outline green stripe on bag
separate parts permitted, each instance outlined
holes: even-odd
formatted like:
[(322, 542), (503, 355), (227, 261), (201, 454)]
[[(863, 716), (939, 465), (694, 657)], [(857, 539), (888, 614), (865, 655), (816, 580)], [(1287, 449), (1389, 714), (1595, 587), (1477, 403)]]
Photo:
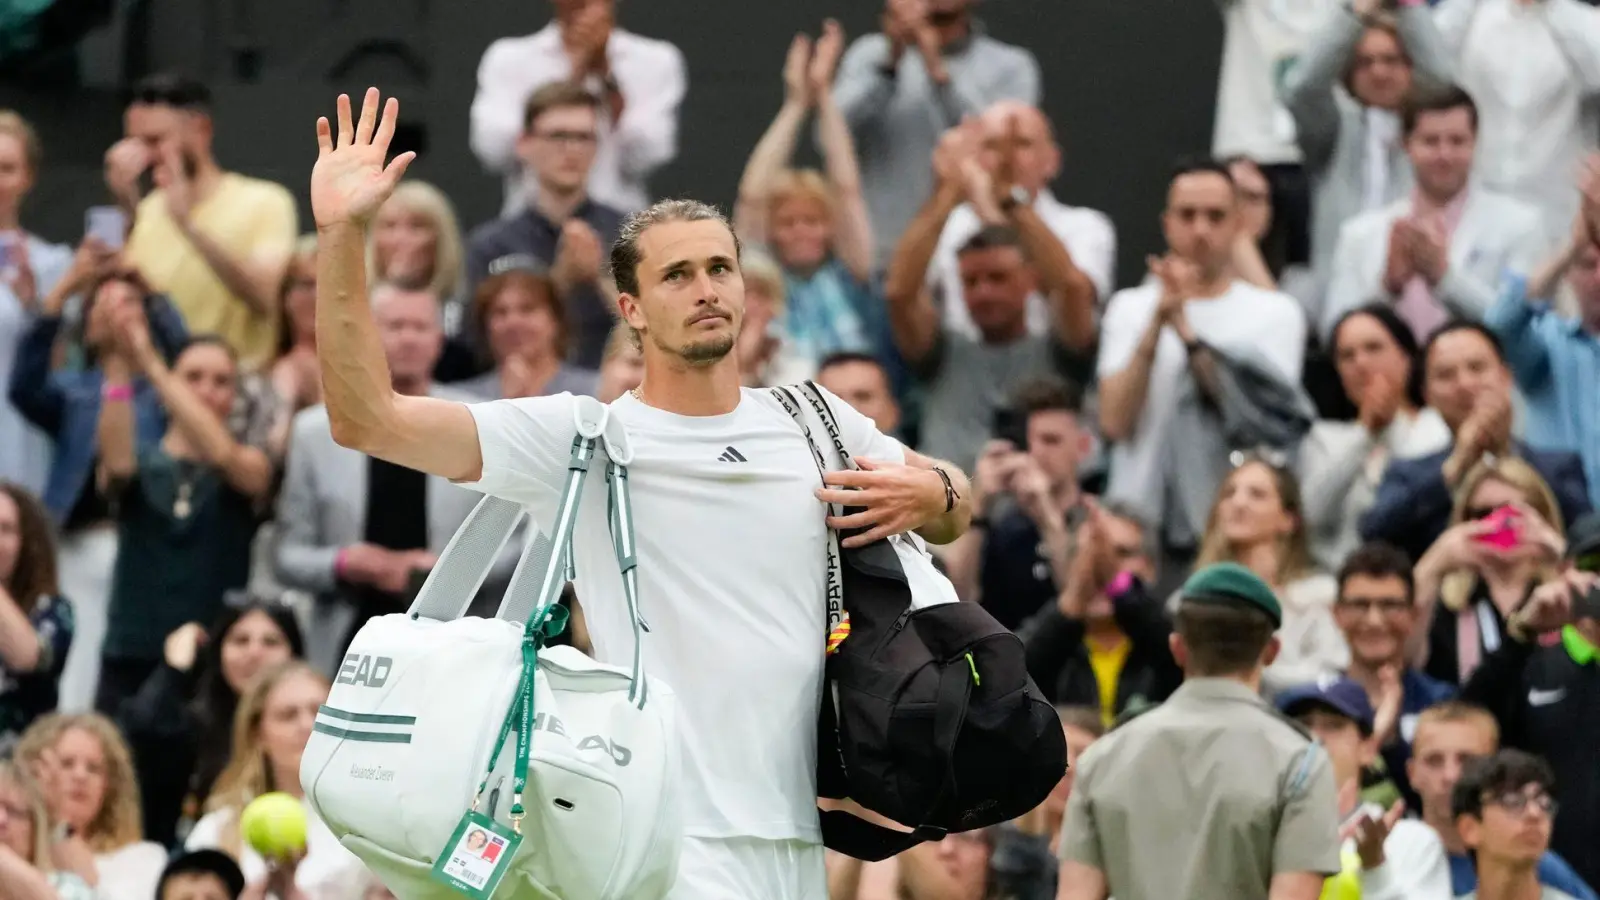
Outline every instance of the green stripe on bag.
[(319, 708), (319, 714), (355, 723), (393, 725), (414, 725), (417, 717), (411, 716), (355, 713), (341, 710), (324, 705)]
[(407, 733), (393, 733), (349, 730), (325, 724), (319, 721), (314, 723), (313, 730), (336, 738), (360, 742), (389, 743), (410, 743), (413, 736)]

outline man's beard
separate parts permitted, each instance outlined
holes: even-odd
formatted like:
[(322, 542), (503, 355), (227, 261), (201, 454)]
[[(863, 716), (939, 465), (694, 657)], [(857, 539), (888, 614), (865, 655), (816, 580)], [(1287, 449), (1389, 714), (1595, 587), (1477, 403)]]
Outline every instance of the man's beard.
[(667, 347), (658, 340), (654, 340), (658, 349), (677, 356), (693, 367), (702, 367), (711, 365), (725, 358), (734, 348), (736, 339), (731, 335), (717, 335), (702, 340), (689, 342), (679, 347)]

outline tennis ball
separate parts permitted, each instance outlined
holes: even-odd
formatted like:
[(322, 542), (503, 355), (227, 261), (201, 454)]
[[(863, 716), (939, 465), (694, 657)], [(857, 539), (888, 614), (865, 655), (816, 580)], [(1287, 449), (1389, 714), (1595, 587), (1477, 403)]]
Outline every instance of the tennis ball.
[(252, 849), (263, 857), (279, 859), (305, 853), (307, 834), (307, 819), (301, 801), (286, 793), (274, 792), (261, 795), (247, 805), (240, 816), (240, 832), (243, 839)]

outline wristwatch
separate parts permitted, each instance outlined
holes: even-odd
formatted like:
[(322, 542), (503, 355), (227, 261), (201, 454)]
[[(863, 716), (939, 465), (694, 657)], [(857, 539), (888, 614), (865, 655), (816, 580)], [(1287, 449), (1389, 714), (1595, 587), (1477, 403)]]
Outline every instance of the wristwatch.
[(1032, 202), (1028, 191), (1020, 185), (1013, 185), (1007, 195), (1001, 198), (999, 205), (1002, 211), (1009, 214), (1013, 210), (1019, 206), (1027, 206)]

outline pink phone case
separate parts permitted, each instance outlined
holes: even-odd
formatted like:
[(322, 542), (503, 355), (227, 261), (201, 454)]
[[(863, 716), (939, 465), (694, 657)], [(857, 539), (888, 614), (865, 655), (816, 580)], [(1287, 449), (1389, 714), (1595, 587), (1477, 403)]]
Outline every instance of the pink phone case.
[(1478, 537), (1478, 542), (1503, 550), (1511, 549), (1519, 543), (1520, 539), (1515, 524), (1518, 514), (1513, 507), (1502, 507), (1491, 514), (1490, 521), (1496, 526), (1494, 530)]

